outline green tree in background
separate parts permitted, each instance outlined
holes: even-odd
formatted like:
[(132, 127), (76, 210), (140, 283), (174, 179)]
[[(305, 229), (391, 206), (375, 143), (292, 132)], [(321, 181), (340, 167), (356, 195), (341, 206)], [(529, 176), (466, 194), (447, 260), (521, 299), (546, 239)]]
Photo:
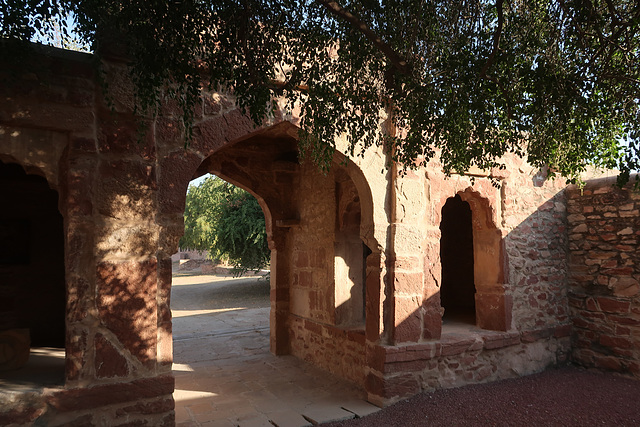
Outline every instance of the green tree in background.
[[(481, 168), (504, 167), (499, 158), (509, 152), (570, 178), (576, 178), (589, 165), (620, 168), (624, 180), (640, 163), (640, 2), (631, 0), (180, 0), (0, 0), (0, 47), (33, 39), (35, 34), (56, 32), (51, 18), (73, 16), (80, 39), (90, 42), (97, 55), (114, 38), (127, 49), (140, 112), (154, 115), (167, 96), (176, 99), (182, 107), (188, 137), (202, 87), (232, 89), (238, 103), (258, 124), (274, 113), (273, 98), (281, 98), (289, 112), (297, 105), (301, 113), (300, 136), (320, 165), (329, 166), (337, 135), (347, 137), (349, 155), (362, 154), (371, 143), (383, 144), (394, 160), (411, 167), (439, 154), (444, 172), (463, 172), (473, 165)], [(22, 48), (0, 54), (7, 61), (18, 61)]]
[(209, 252), (209, 258), (225, 260), (233, 265), (236, 274), (241, 274), (248, 270), (258, 270), (268, 266), (270, 259), (270, 252), (267, 242), (264, 215), (258, 202), (251, 194), (216, 177), (208, 177), (197, 186), (190, 186), (187, 194), (184, 221), (186, 230), (180, 242), (181, 249), (191, 249)]

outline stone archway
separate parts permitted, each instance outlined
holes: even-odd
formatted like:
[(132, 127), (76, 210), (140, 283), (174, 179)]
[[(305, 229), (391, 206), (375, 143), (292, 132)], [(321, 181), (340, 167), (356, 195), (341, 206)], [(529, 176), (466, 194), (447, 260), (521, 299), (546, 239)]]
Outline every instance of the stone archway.
[[(331, 171), (324, 175), (312, 161), (301, 161), (298, 151), (297, 128), (290, 123), (284, 122), (265, 129), (255, 131), (226, 144), (211, 143), (205, 151), (201, 138), (195, 145), (199, 149), (169, 158), (161, 168), (160, 193), (165, 185), (180, 191), (180, 199), (161, 204), (160, 210), (172, 208), (176, 213), (183, 208), (187, 184), (190, 179), (211, 173), (249, 192), (256, 197), (264, 212), (267, 235), (271, 252), (271, 278), (270, 343), (271, 352), (276, 355), (293, 354), (358, 383), (363, 384), (366, 361), (365, 335), (376, 341), (379, 328), (380, 252), (373, 235), (373, 203), (366, 179), (353, 162), (336, 152)], [(347, 286), (351, 307), (344, 306), (350, 313), (347, 317), (337, 309), (336, 288), (349, 282), (336, 277), (336, 248), (348, 228), (350, 239), (360, 248), (348, 259), (357, 286)], [(172, 238), (169, 233), (162, 240), (177, 246), (181, 223), (174, 227), (165, 227), (164, 231), (176, 234)], [(184, 168), (180, 175), (181, 182), (164, 178), (164, 174), (176, 169), (176, 164)], [(169, 264), (161, 261), (166, 267), (162, 286), (170, 290)], [(327, 347), (344, 349), (335, 354), (327, 354)], [(309, 341), (318, 344), (309, 347)]]
[(271, 275), (270, 347), (273, 354), (280, 355), (290, 353), (286, 321), (289, 311), (289, 296), (288, 296), (290, 252), (286, 247), (287, 235), (290, 229), (299, 226), (299, 216), (296, 210), (295, 192), (291, 188), (299, 171), (297, 151), (297, 141), (277, 126), (224, 146), (211, 152), (201, 163), (193, 176), (200, 176), (206, 173), (211, 173), (238, 187), (247, 191), (255, 197), (263, 210), (268, 243), (271, 250)]

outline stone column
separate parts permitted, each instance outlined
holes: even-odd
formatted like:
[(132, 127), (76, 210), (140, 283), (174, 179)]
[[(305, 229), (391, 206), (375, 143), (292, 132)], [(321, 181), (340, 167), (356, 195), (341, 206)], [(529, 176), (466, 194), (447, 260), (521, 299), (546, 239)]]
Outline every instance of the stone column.
[(285, 355), (290, 353), (289, 332), (287, 322), (290, 306), (289, 284), (291, 251), (286, 249), (287, 228), (273, 227), (273, 238), (269, 240), (269, 246), (271, 250), (270, 300), (271, 305), (270, 314), (270, 351), (275, 355)]

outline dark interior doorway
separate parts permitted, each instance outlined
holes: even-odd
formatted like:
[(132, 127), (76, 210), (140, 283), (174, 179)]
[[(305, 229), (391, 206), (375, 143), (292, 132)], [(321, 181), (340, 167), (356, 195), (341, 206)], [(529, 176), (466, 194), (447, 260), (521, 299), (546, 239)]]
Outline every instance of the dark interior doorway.
[(0, 333), (3, 352), (0, 358), (0, 388), (21, 390), (27, 387), (58, 387), (64, 385), (66, 292), (64, 249), (64, 223), (58, 207), (58, 193), (49, 187), (47, 180), (40, 176), (27, 174), (20, 165), (0, 162)]
[(442, 209), (442, 218), (440, 227), (441, 233), (441, 252), (442, 281), (440, 293), (442, 307), (445, 309), (443, 320), (448, 321), (452, 320), (475, 324), (475, 298), (472, 212), (468, 203), (462, 200), (460, 196), (456, 196), (448, 199)]

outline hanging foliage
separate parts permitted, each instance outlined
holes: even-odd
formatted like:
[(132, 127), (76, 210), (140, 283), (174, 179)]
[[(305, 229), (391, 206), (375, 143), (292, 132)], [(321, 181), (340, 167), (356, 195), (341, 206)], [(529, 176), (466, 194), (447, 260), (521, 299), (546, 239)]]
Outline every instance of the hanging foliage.
[[(202, 84), (215, 89), (232, 87), (238, 103), (258, 124), (272, 113), (274, 96), (286, 99), (288, 108), (300, 105), (302, 142), (310, 146), (312, 155), (323, 167), (329, 165), (336, 135), (347, 135), (350, 155), (358, 155), (370, 144), (383, 142), (396, 160), (410, 167), (439, 153), (445, 172), (463, 171), (474, 165), (481, 168), (502, 167), (499, 158), (509, 151), (525, 157), (535, 166), (548, 166), (550, 170), (574, 179), (588, 165), (620, 168), (623, 179), (638, 166), (640, 115), (640, 2), (624, 0), (475, 0), (453, 1), (419, 0), (261, 0), (169, 1), (49, 0), (39, 1), (1, 0), (0, 5), (0, 36), (6, 41), (31, 40), (36, 32), (52, 32), (51, 22), (72, 16), (79, 38), (92, 44), (95, 53), (114, 36), (127, 47), (139, 107), (144, 114), (153, 114), (167, 92), (183, 107), (187, 136), (193, 120), (191, 107), (197, 103)], [(386, 135), (379, 123), (389, 113), (400, 134)]]

